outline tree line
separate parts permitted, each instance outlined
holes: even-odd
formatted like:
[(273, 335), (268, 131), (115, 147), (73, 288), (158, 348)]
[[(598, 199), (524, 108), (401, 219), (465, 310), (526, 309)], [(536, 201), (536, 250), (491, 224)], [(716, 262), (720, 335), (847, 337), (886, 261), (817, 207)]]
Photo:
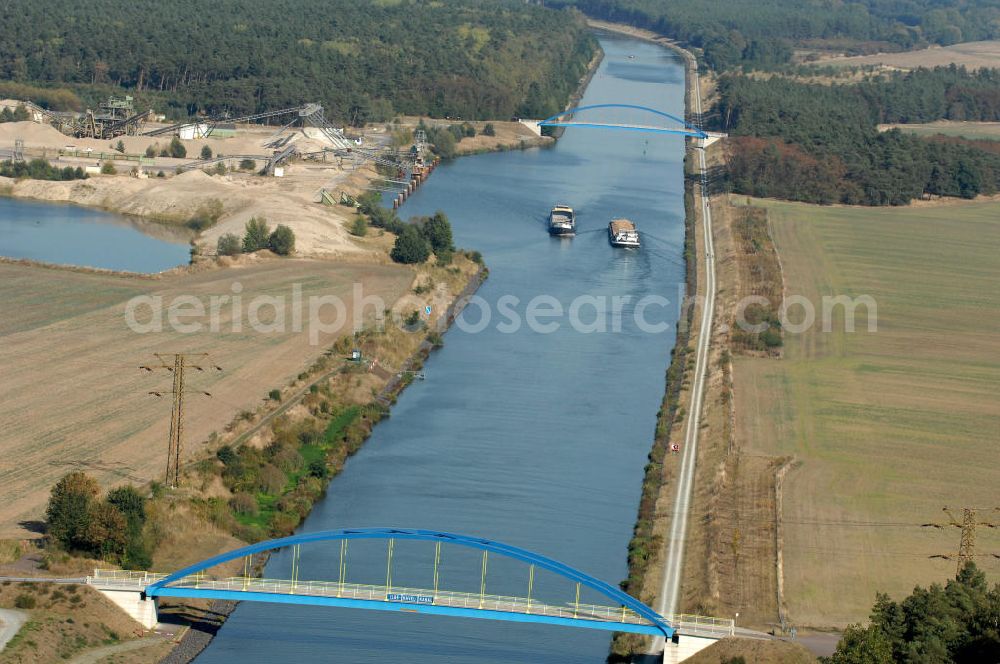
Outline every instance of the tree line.
[(983, 573), (972, 563), (968, 563), (953, 580), (949, 580), (945, 586), (935, 584), (927, 588), (916, 587), (911, 595), (899, 602), (893, 601), (885, 594), (878, 594), (867, 626), (853, 625), (848, 627), (831, 658), (821, 658), (822, 664), (975, 664), (1000, 661), (1000, 585), (989, 586)]
[(295, 244), (295, 236), (293, 230), (288, 226), (280, 224), (272, 231), (264, 217), (251, 217), (245, 225), (243, 238), (233, 233), (227, 233), (220, 236), (217, 242), (217, 255), (222, 256), (233, 256), (242, 253), (251, 253), (265, 249), (269, 249), (274, 253), (281, 256), (288, 256), (294, 252)]
[(895, 130), (879, 132), (878, 122), (902, 119), (932, 120), (947, 116), (953, 107), (947, 103), (929, 104), (927, 88), (952, 90), (951, 98), (968, 100), (962, 106), (983, 119), (1000, 112), (1000, 88), (993, 74), (970, 73), (958, 68), (941, 68), (870, 79), (860, 83), (833, 86), (803, 83), (781, 77), (763, 79), (732, 73), (719, 78), (719, 97), (708, 120), (712, 126), (731, 135), (728, 166), (732, 187), (738, 193), (811, 202), (875, 205), (900, 205), (925, 195), (971, 197), (1000, 191), (1000, 154), (982, 149), (974, 142), (928, 140)]
[(994, 0), (857, 0), (853, 2), (833, 2), (784, 0), (550, 0), (549, 5), (574, 6), (594, 17), (649, 29), (703, 50), (703, 60), (711, 68), (722, 71), (736, 67), (771, 68), (783, 66), (791, 60), (794, 46), (821, 46), (826, 43), (851, 53), (910, 50), (933, 44), (946, 45), (962, 42), (997, 38), (1000, 34), (1000, 8)]
[(451, 0), (445, 3), (362, 0), (226, 0), (219, 2), (136, 0), (124, 4), (115, 0), (93, 0), (89, 2), (11, 0), (0, 7), (0, 78), (32, 96), (42, 88), (69, 88), (70, 92), (36, 99), (37, 103), (70, 106), (77, 95), (91, 107), (112, 92), (130, 91), (142, 106), (154, 105), (171, 117), (184, 118), (199, 112), (244, 114), (316, 101), (323, 103), (329, 118), (352, 124), (387, 120), (399, 113), (477, 119), (517, 116), (544, 117), (563, 108), (597, 47), (579, 12), (554, 10), (513, 0)]
[(62, 181), (66, 180), (87, 179), (87, 175), (82, 167), (75, 167), (68, 166), (61, 168), (52, 165), (46, 159), (33, 159), (29, 162), (8, 160), (0, 163), (0, 177), (4, 177), (20, 179), (25, 178), (39, 180)]
[(51, 544), (68, 552), (83, 554), (118, 564), (127, 569), (147, 569), (151, 564), (152, 539), (145, 531), (147, 516), (145, 495), (133, 486), (127, 485), (110, 490), (102, 498), (98, 482), (84, 472), (74, 472), (65, 476), (52, 488), (46, 511), (46, 532)]

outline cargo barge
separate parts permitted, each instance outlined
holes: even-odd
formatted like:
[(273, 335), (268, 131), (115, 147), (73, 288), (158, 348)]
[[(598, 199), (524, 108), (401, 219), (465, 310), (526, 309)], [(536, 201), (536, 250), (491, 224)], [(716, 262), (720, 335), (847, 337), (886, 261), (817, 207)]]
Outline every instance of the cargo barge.
[(630, 248), (636, 248), (640, 247), (640, 241), (638, 232), (634, 224), (630, 220), (624, 219), (616, 219), (611, 221), (608, 228), (609, 236), (609, 240), (612, 246)]
[(549, 224), (549, 233), (554, 236), (571, 236), (575, 234), (575, 214), (573, 208), (565, 205), (557, 205), (550, 211)]

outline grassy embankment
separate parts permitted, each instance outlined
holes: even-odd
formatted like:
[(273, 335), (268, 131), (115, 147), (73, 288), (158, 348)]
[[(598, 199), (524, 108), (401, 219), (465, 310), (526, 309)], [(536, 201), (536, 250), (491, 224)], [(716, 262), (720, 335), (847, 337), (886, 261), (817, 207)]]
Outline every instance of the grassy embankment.
[[(0, 653), (0, 664), (19, 664), (23, 662), (56, 662), (69, 660), (85, 650), (132, 641), (140, 635), (136, 624), (108, 600), (90, 587), (76, 584), (59, 585), (42, 583), (14, 583), (7, 581), (0, 583), (0, 607), (29, 611), (29, 619)], [(168, 643), (164, 642), (151, 644), (160, 656), (166, 653)], [(145, 651), (146, 656), (154, 651)]]
[[(621, 583), (623, 590), (650, 605), (655, 603), (655, 593), (650, 577), (658, 577), (659, 573), (651, 574), (658, 552), (662, 547), (662, 536), (657, 530), (656, 507), (672, 475), (672, 469), (666, 465), (671, 442), (680, 439), (679, 423), (683, 418), (684, 412), (680, 404), (682, 392), (687, 385), (695, 351), (690, 344), (694, 309), (694, 300), (684, 302), (676, 329), (676, 339), (666, 374), (666, 389), (658, 414), (653, 444), (645, 467), (637, 518), (628, 547), (628, 577)], [(684, 256), (686, 267), (686, 295), (690, 298), (697, 290), (697, 284), (694, 192), (690, 158), (685, 158), (685, 239)], [(639, 635), (616, 632), (611, 649), (609, 662), (627, 662), (633, 655), (643, 652), (648, 638)]]
[[(993, 506), (996, 498), (996, 435), (1000, 428), (1000, 408), (995, 397), (1000, 389), (1000, 338), (996, 333), (1000, 307), (995, 290), (1000, 274), (995, 248), (1000, 245), (999, 203), (987, 202), (914, 206), (888, 209), (824, 207), (766, 201), (753, 203), (767, 207), (782, 263), (788, 295), (802, 295), (818, 305), (824, 295), (872, 296), (877, 302), (878, 332), (868, 332), (865, 307), (859, 309), (854, 333), (845, 332), (843, 308), (835, 310), (828, 333), (818, 324), (800, 334), (785, 334), (785, 358), (778, 360), (745, 357), (734, 359), (736, 440), (751, 454), (795, 458), (797, 463), (784, 482), (782, 519), (785, 595), (791, 622), (801, 625), (838, 626), (865, 618), (877, 589), (901, 596), (918, 583), (942, 582), (953, 573), (953, 563), (927, 557), (955, 551), (959, 531), (921, 528), (920, 524), (945, 521), (942, 506)], [(997, 550), (998, 537), (984, 528), (978, 542), (981, 552)], [(985, 557), (978, 562), (995, 579), (1000, 567)]]

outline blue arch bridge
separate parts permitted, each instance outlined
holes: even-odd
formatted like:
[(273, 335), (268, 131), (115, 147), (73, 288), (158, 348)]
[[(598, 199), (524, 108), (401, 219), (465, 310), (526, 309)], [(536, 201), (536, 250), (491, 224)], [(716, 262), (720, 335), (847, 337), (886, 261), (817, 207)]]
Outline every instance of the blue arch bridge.
[(699, 127), (671, 114), (648, 107), (630, 104), (615, 104), (609, 103), (583, 106), (570, 109), (537, 122), (538, 128), (553, 127), (579, 127), (682, 135), (698, 139), (708, 139), (720, 137), (724, 135), (705, 132)]
[[(566, 564), (522, 548), (487, 539), (439, 531), (396, 528), (357, 528), (306, 533), (245, 546), (207, 559), (170, 574), (111, 570), (98, 570), (87, 580), (149, 628), (155, 626), (157, 598), (198, 598), (339, 607), (533, 623), (644, 634), (676, 642), (678, 633), (714, 640), (734, 633), (734, 621), (692, 616), (663, 616), (618, 588)], [(432, 582), (428, 588), (398, 587), (393, 581), (395, 543), (406, 540), (430, 543), (428, 554), (433, 553), (433, 574), (426, 574)], [(455, 546), (479, 551), (480, 592), (460, 592), (441, 588), (440, 566), (442, 546)], [(377, 585), (350, 583), (347, 578), (347, 554), (349, 542), (360, 540), (383, 540), (386, 544), (386, 583)], [(324, 581), (299, 579), (301, 546), (325, 542), (340, 542), (338, 578)], [(511, 559), (527, 565), (524, 596), (492, 595), (486, 591), (491, 556)], [(253, 556), (290, 548), (291, 556), (291, 577), (282, 579), (252, 577)], [(569, 581), (576, 590), (568, 602), (556, 603), (534, 597), (536, 571), (544, 570)], [(242, 576), (220, 576), (207, 573), (212, 567), (243, 560)], [(581, 603), (581, 590), (601, 596), (601, 603)]]

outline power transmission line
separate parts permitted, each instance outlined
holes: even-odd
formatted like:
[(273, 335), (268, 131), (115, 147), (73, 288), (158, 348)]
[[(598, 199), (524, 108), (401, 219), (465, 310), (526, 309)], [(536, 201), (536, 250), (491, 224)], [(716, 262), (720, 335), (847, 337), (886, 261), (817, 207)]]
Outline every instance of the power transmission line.
[(172, 488), (179, 486), (179, 479), (183, 434), (183, 410), (185, 392), (206, 396), (212, 396), (209, 392), (200, 390), (185, 391), (185, 369), (194, 369), (202, 373), (207, 368), (222, 372), (222, 368), (209, 362), (208, 353), (188, 354), (175, 352), (171, 361), (161, 353), (154, 353), (160, 364), (141, 365), (139, 368), (151, 373), (156, 370), (162, 369), (172, 373), (173, 381), (172, 388), (169, 392), (151, 391), (147, 394), (159, 397), (170, 394), (174, 397), (169, 431), (165, 483)]
[[(977, 527), (982, 526), (990, 528), (998, 528), (998, 523), (978, 520), (978, 514), (983, 508), (969, 507), (962, 508), (962, 516), (960, 520), (954, 515), (949, 507), (944, 507), (943, 511), (948, 515), (949, 519), (948, 523), (932, 523), (922, 524), (923, 526), (937, 528), (955, 527), (960, 529), (960, 539), (957, 554), (936, 554), (929, 557), (934, 558), (940, 558), (948, 560), (957, 559), (957, 571), (960, 572), (976, 556), (975, 549), (976, 533)], [(1000, 508), (985, 508), (997, 513)]]

